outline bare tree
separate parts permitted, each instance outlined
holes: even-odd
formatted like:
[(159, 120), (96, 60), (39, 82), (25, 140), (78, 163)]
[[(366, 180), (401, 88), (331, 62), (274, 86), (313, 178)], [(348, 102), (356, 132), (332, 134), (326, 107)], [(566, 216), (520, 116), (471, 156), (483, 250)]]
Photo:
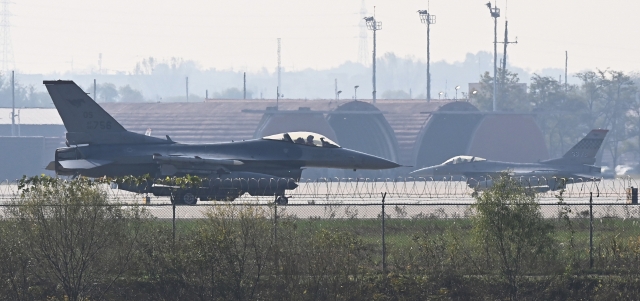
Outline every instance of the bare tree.
[(47, 279), (61, 288), (67, 300), (101, 299), (114, 283), (129, 267), (129, 263), (136, 251), (136, 243), (146, 213), (134, 207), (125, 208), (109, 202), (104, 186), (83, 178), (70, 181), (42, 176), (22, 180), (20, 184), (20, 197), (8, 212), (8, 217), (16, 221), (15, 230), (26, 245), (23, 249), (33, 262), (33, 273), (43, 279)]

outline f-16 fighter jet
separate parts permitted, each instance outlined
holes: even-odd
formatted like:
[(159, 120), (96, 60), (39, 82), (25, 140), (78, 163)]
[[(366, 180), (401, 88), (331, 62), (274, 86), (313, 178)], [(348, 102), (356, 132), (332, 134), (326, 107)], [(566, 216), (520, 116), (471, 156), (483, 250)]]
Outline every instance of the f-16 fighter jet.
[(596, 180), (601, 177), (601, 168), (595, 165), (595, 157), (608, 131), (601, 129), (594, 129), (589, 133), (578, 143), (569, 150), (563, 157), (534, 163), (523, 163), (492, 161), (473, 156), (457, 156), (450, 159), (441, 164), (420, 169), (411, 172), (413, 176), (430, 177), (436, 180), (446, 180), (461, 176), (466, 178), (468, 186), (475, 189), (484, 189), (493, 185), (493, 179), (499, 177), (501, 173), (506, 172), (526, 186), (541, 192), (553, 190), (563, 189), (568, 182), (575, 181)]
[(277, 203), (284, 204), (288, 202), (285, 191), (295, 189), (304, 167), (317, 167), (347, 169), (387, 169), (401, 166), (391, 161), (342, 147), (320, 134), (308, 132), (288, 132), (257, 139), (238, 142), (202, 144), (184, 144), (173, 141), (168, 135), (165, 139), (140, 134), (128, 131), (72, 81), (43, 81), (65, 125), (67, 147), (56, 149), (55, 160), (47, 166), (61, 175), (96, 177), (113, 177), (150, 175), (154, 179), (176, 176), (193, 175), (208, 179), (199, 187), (182, 187), (153, 184), (145, 186), (120, 184), (119, 189), (171, 197), (172, 202), (179, 204), (194, 204), (199, 200), (232, 200), (245, 193), (257, 196), (275, 195)]

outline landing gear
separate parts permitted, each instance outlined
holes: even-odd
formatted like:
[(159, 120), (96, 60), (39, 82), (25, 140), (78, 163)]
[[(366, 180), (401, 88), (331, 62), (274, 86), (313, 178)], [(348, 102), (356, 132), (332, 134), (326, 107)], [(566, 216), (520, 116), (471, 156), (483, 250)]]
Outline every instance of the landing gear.
[(278, 205), (287, 205), (288, 203), (288, 197), (284, 196), (277, 196), (275, 203)]
[(171, 201), (172, 204), (179, 205), (196, 205), (197, 201), (197, 197), (192, 192), (179, 189), (172, 192), (170, 197)]

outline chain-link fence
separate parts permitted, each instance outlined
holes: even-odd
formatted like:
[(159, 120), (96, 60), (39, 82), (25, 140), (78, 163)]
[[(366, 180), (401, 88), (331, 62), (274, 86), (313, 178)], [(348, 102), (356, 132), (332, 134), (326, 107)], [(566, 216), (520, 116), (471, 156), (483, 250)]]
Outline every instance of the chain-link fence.
[[(440, 297), (452, 299), (507, 298), (521, 299), (528, 294), (538, 299), (557, 298), (589, 299), (594, 294), (606, 299), (623, 286), (625, 297), (637, 293), (630, 281), (637, 278), (640, 256), (640, 206), (625, 203), (627, 182), (620, 180), (604, 180), (594, 192), (573, 192), (572, 202), (565, 202), (568, 193), (542, 196), (537, 209), (545, 226), (535, 231), (540, 239), (519, 244), (518, 237), (511, 236), (508, 248), (501, 253), (496, 241), (481, 230), (477, 205), (471, 198), (469, 190), (449, 194), (462, 198), (429, 198), (424, 202), (412, 188), (422, 182), (373, 182), (356, 189), (351, 182), (323, 183), (331, 189), (301, 195), (309, 198), (283, 205), (275, 205), (272, 198), (245, 198), (238, 202), (202, 202), (195, 206), (176, 206), (163, 199), (154, 199), (148, 204), (142, 201), (143, 196), (103, 187), (110, 201), (84, 213), (72, 213), (78, 205), (24, 204), (19, 202), (16, 188), (7, 188), (5, 202), (0, 204), (0, 236), (4, 241), (0, 248), (7, 256), (0, 258), (0, 266), (17, 267), (13, 270), (0, 268), (0, 274), (9, 279), (28, 279), (44, 276), (30, 256), (49, 256), (50, 260), (59, 260), (52, 253), (66, 260), (65, 254), (99, 245), (95, 250), (105, 271), (95, 275), (94, 287), (87, 292), (107, 290), (108, 279), (101, 275), (117, 278), (108, 298), (139, 299), (277, 299), (372, 299), (382, 296), (401, 299), (431, 299)], [(12, 287), (0, 283), (0, 292), (27, 292), (37, 297), (39, 291)], [(54, 281), (35, 285), (40, 290), (55, 294), (56, 288)], [(519, 277), (515, 285), (504, 286), (511, 274)], [(367, 189), (367, 198), (354, 197), (355, 192)], [(328, 194), (339, 191), (344, 195), (337, 201)], [(508, 293), (507, 287), (518, 287), (519, 293)], [(521, 251), (522, 255), (509, 257), (511, 253)], [(379, 192), (387, 188), (396, 193)], [(615, 195), (615, 202), (605, 201)], [(83, 224), (75, 227), (71, 220)]]
[[(476, 213), (471, 202), (418, 204), (414, 203), (367, 203), (360, 204), (338, 203), (281, 205), (253, 203), (228, 203), (217, 202), (201, 204), (196, 206), (177, 206), (169, 204), (151, 204), (147, 205), (122, 203), (112, 205), (123, 208), (134, 207), (144, 209), (156, 223), (172, 226), (165, 228), (178, 241), (191, 236), (183, 234), (192, 230), (198, 221), (213, 217), (231, 217), (220, 214), (220, 212), (241, 211), (251, 208), (260, 212), (260, 217), (270, 219), (271, 231), (277, 244), (277, 233), (293, 225), (310, 229), (351, 233), (366, 242), (374, 257), (382, 269), (382, 258), (390, 260), (392, 267), (398, 264), (397, 260), (407, 252), (418, 248), (422, 240), (449, 235), (455, 230), (463, 237), (468, 236), (473, 226), (473, 219)], [(617, 252), (610, 244), (613, 239), (622, 244), (629, 241), (636, 241), (640, 248), (640, 206), (621, 203), (583, 203), (540, 204), (541, 216), (554, 225), (558, 240), (561, 245), (570, 244), (575, 251), (583, 252), (581, 266), (585, 268), (601, 265), (605, 269), (607, 262), (603, 253)], [(0, 204), (1, 212), (17, 207), (21, 204)]]

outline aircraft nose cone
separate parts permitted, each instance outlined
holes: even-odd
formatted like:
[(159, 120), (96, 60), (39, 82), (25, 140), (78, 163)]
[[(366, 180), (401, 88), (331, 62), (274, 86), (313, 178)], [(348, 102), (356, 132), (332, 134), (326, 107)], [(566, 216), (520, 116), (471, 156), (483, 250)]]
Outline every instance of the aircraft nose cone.
[(425, 177), (434, 176), (434, 174), (437, 169), (436, 167), (426, 167), (421, 169), (420, 169), (410, 172), (411, 175), (417, 176), (421, 176)]
[(390, 160), (388, 160), (374, 156), (367, 156), (363, 158), (362, 163), (363, 169), (389, 169), (394, 168), (402, 166)]

